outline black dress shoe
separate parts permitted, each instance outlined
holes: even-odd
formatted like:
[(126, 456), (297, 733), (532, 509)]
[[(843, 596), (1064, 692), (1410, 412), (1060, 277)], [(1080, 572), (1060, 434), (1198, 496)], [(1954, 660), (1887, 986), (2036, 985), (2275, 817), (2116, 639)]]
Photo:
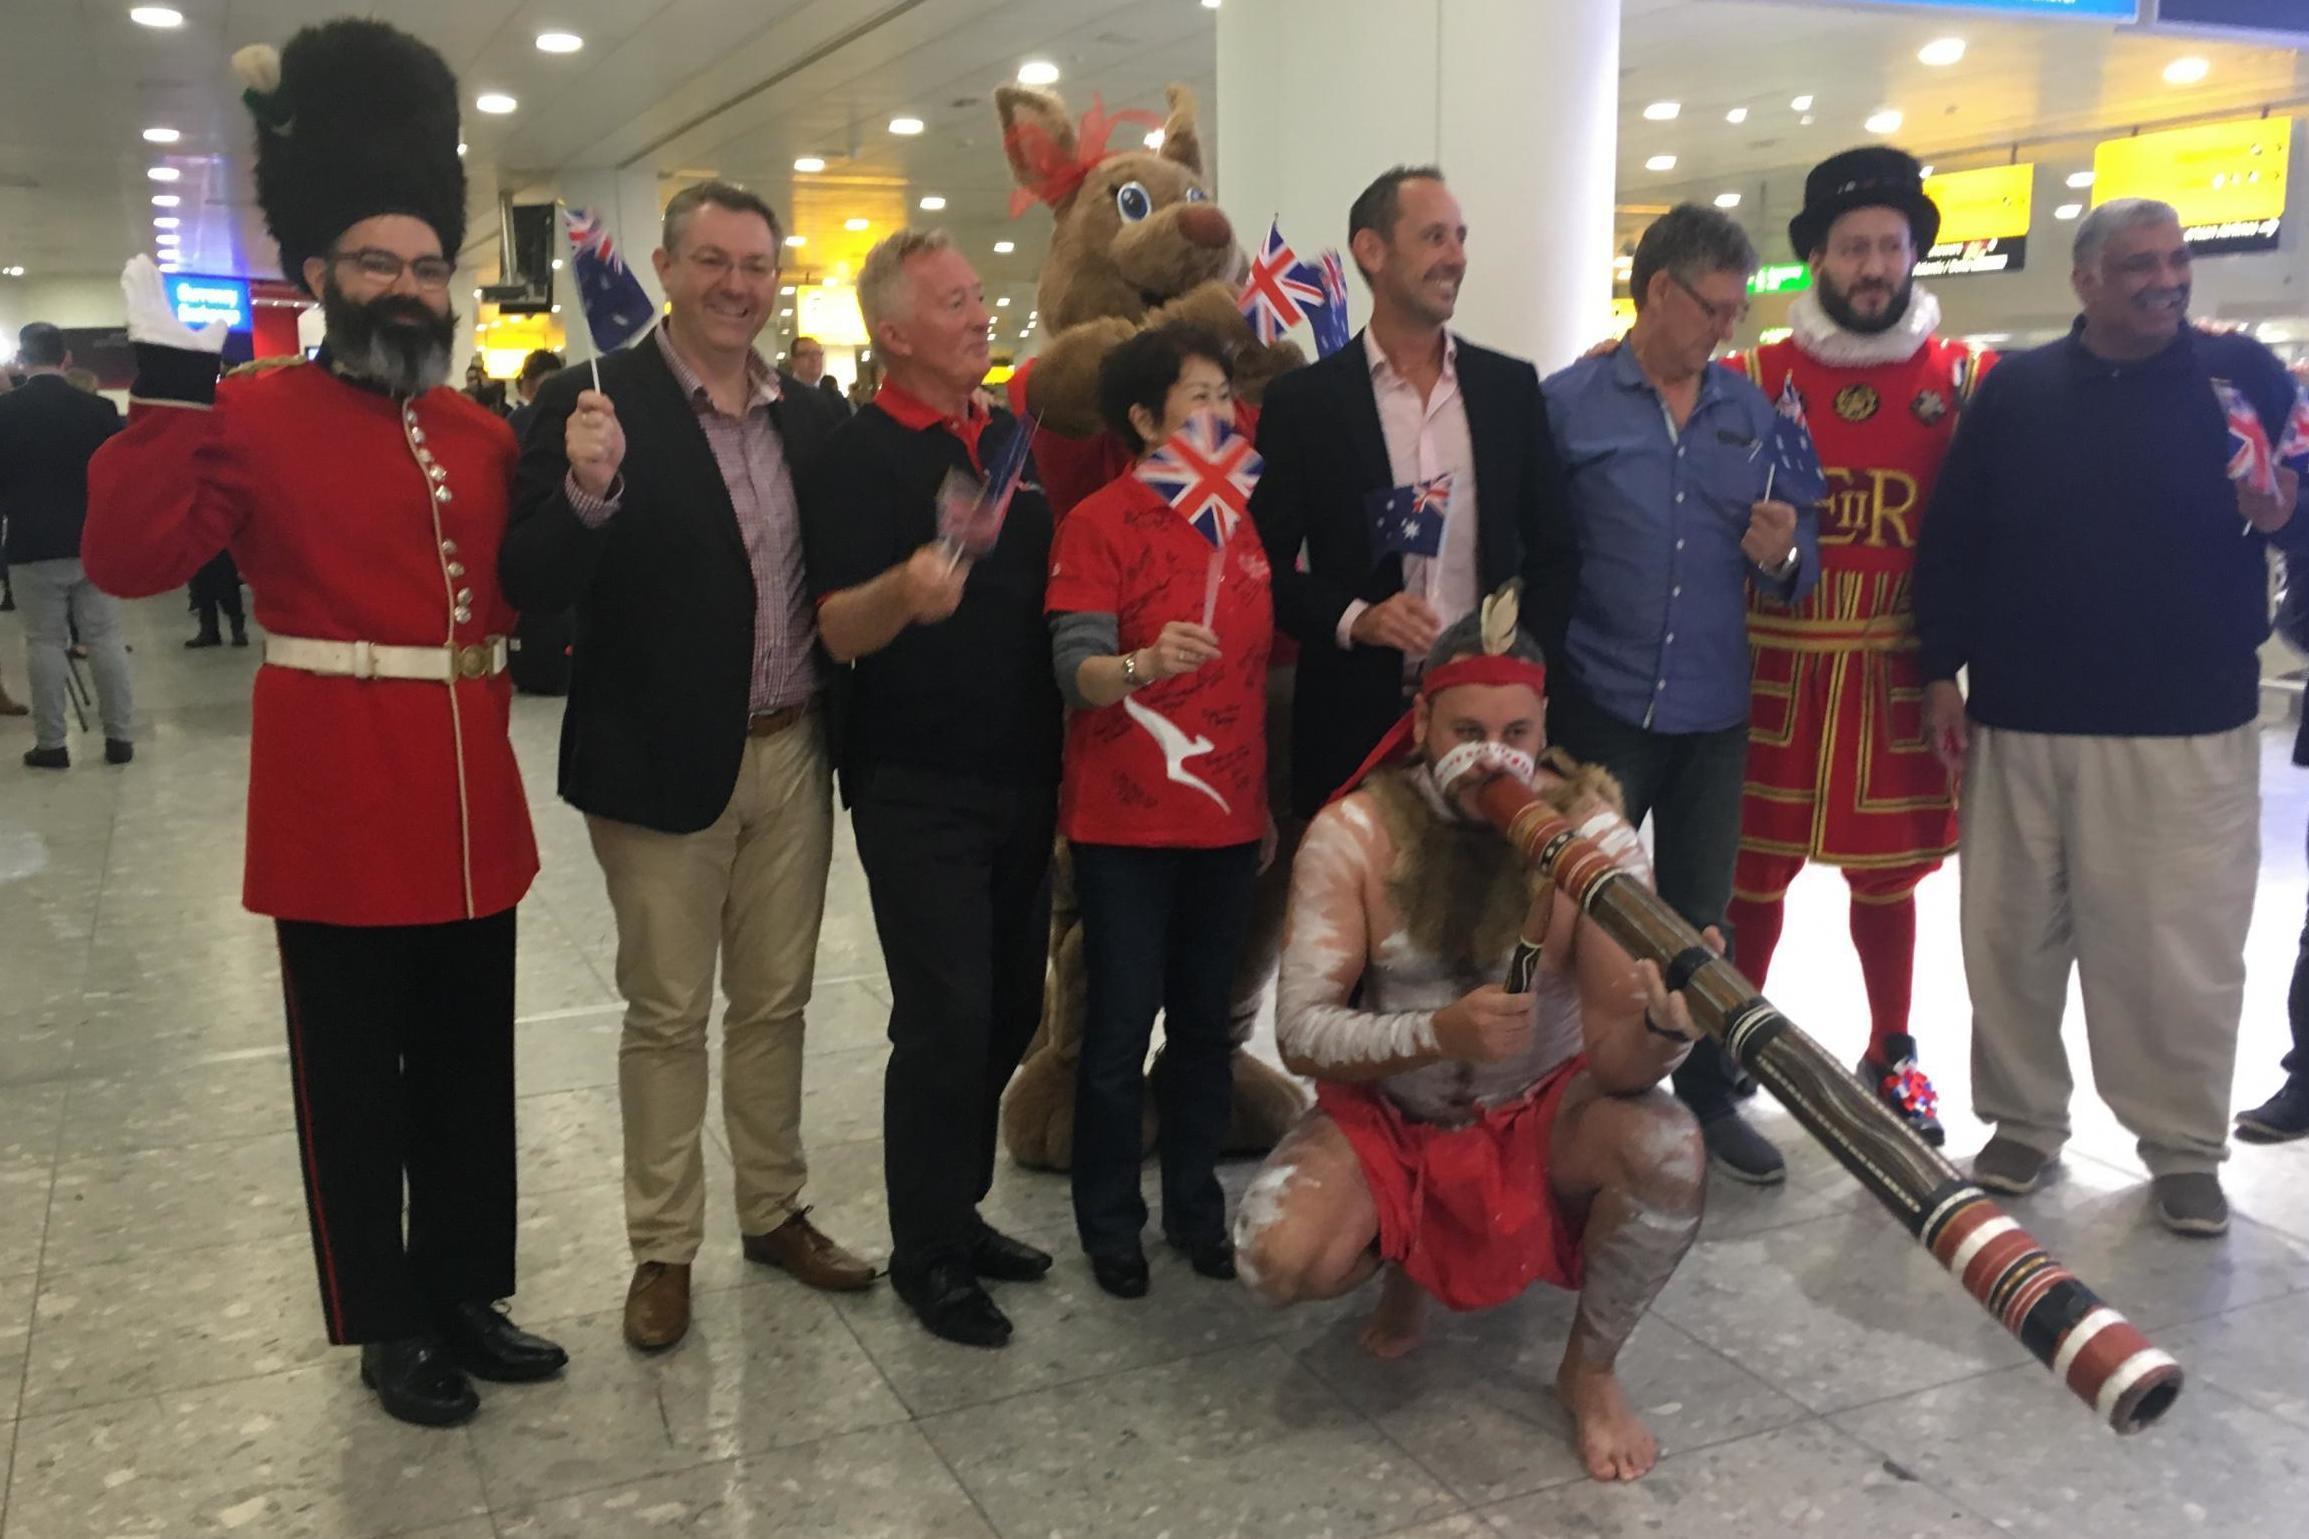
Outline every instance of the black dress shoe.
[(220, 647), (223, 643), (221, 636), (215, 630), (205, 630), (182, 644), (187, 651)]
[(894, 1289), (933, 1335), (964, 1345), (991, 1348), (1007, 1345), (1013, 1325), (986, 1292), (966, 1260), (952, 1259), (935, 1262), (918, 1276), (909, 1278), (892, 1273)]
[(970, 1246), (969, 1264), (978, 1277), (996, 1281), (1023, 1282), (1040, 1280), (1054, 1264), (1051, 1255), (1023, 1242), (1002, 1234), (989, 1226), (982, 1225)]
[(475, 1378), (502, 1383), (534, 1382), (554, 1377), (567, 1366), (567, 1353), (559, 1345), (519, 1329), (501, 1308), (489, 1302), (467, 1302), (448, 1306), (440, 1315), (442, 1338), (456, 1363)]
[(134, 755), (134, 746), (131, 741), (107, 738), (105, 746), (105, 756), (107, 764), (122, 765), (132, 762)]
[(465, 1373), (454, 1363), (441, 1339), (430, 1336), (416, 1336), (388, 1342), (365, 1344), (362, 1349), (361, 1379), (376, 1393), (384, 1410), (396, 1419), (419, 1425), (444, 1427), (462, 1423), (478, 1411), (479, 1399)]
[(1215, 1280), (1234, 1280), (1237, 1276), (1233, 1243), (1225, 1236), (1199, 1241), (1191, 1241), (1172, 1235), (1166, 1241), (1188, 1259), (1191, 1267), (1200, 1276)]
[(1142, 1251), (1134, 1245), (1130, 1250), (1104, 1253), (1091, 1253), (1089, 1257), (1094, 1278), (1103, 1291), (1118, 1298), (1133, 1299), (1144, 1297), (1149, 1292), (1150, 1276), (1148, 1263)]
[(30, 768), (63, 770), (70, 767), (69, 750), (65, 747), (44, 748), (35, 746), (24, 754), (23, 763)]

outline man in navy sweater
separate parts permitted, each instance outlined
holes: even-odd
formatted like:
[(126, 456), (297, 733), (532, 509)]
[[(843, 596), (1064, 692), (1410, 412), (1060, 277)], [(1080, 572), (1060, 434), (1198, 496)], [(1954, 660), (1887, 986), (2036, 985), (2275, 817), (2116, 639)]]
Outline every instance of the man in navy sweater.
[(1976, 1111), (1997, 1130), (1973, 1164), (1977, 1182), (2019, 1196), (2044, 1183), (2069, 1132), (2070, 1071), (2059, 1035), (2071, 965), (2081, 976), (2095, 1080), (2152, 1174), (2157, 1217), (2178, 1234), (2220, 1235), (2228, 1213), (2219, 1183), (2259, 852), (2258, 646), (2268, 634), (2264, 541), (2309, 553), (2298, 476), (2282, 470), (2271, 493), (2228, 479), (2229, 432), (2216, 381), (2235, 387), (2276, 442), (2295, 395), (2282, 364), (2254, 340), (2189, 327), (2190, 253), (2174, 210), (2159, 202), (2117, 199), (2095, 210), (2077, 229), (2072, 280), (2084, 311), (2066, 340), (2002, 361), (1967, 409), (1923, 528), (1915, 581), (1929, 732), (1963, 785), (1960, 816), (1962, 938), (1974, 1009), (1973, 1076)]

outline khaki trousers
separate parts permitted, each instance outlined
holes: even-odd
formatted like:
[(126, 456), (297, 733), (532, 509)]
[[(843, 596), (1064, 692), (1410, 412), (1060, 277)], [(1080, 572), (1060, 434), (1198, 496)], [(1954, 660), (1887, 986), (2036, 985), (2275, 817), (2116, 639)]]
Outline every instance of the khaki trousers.
[(2256, 890), (2259, 852), (2259, 734), (2256, 726), (2194, 737), (2091, 737), (2025, 733), (1973, 726), (1961, 804), (1961, 929), (1974, 1015), (1972, 1070), (1976, 1113), (2002, 1133), (2042, 1152), (2056, 1152), (2069, 1136), (2070, 1072), (2060, 1032), (2071, 965), (2079, 973), (2094, 1078), (2105, 1102), (2132, 1134), (2152, 1175), (2213, 1170), (2224, 1157), (2244, 979), (2243, 952)]
[(708, 1034), (718, 953), (727, 1005), (723, 1036), (723, 1115), (735, 1171), (736, 1205), (741, 1234), (767, 1233), (795, 1213), (807, 1171), (800, 1129), (805, 1008), (810, 998), (832, 841), (831, 783), (823, 714), (815, 709), (800, 723), (775, 736), (747, 738), (732, 800), (713, 826), (678, 836), (596, 816), (587, 821), (618, 924), (617, 983), (628, 1004), (619, 1057), (628, 1239), (636, 1262), (690, 1263), (700, 1247), (705, 1222), (701, 1131), (708, 1095)]

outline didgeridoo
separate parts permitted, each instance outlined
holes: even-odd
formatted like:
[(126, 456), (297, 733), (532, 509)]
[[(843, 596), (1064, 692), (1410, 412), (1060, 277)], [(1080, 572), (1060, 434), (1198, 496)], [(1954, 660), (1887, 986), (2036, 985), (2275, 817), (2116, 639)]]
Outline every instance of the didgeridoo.
[(2176, 1401), (2185, 1377), (2179, 1365), (2050, 1255), (1983, 1192), (1910, 1130), (1821, 1047), (1786, 1018), (1647, 886), (1632, 878), (1525, 784), (1501, 774), (1477, 791), (1479, 807), (1535, 869), (1552, 881), (1632, 956), (1657, 963), (1669, 988), (1684, 992), (1693, 1020), (1777, 1097), (1803, 1126), (1906, 1227), (1989, 1313), (2119, 1434), (2136, 1432), (2156, 1422)]

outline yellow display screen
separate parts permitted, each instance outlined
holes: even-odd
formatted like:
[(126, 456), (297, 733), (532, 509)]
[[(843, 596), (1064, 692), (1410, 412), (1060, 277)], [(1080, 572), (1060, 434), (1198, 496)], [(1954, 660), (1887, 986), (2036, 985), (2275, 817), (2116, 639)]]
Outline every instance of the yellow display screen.
[(1940, 174), (1924, 179), (1924, 190), (1940, 210), (1943, 220), (1937, 243), (1954, 244), (2024, 237), (2030, 230), (2035, 166), (2031, 162)]
[(2095, 149), (2093, 199), (2096, 205), (2120, 198), (2150, 198), (2174, 205), (2192, 245), (2201, 252), (2274, 248), (2284, 210), (2293, 124), (2289, 116), (2232, 120), (2105, 141)]
[(796, 295), (796, 334), (812, 337), (827, 345), (861, 347), (870, 343), (858, 305), (855, 287), (844, 284), (799, 285)]

